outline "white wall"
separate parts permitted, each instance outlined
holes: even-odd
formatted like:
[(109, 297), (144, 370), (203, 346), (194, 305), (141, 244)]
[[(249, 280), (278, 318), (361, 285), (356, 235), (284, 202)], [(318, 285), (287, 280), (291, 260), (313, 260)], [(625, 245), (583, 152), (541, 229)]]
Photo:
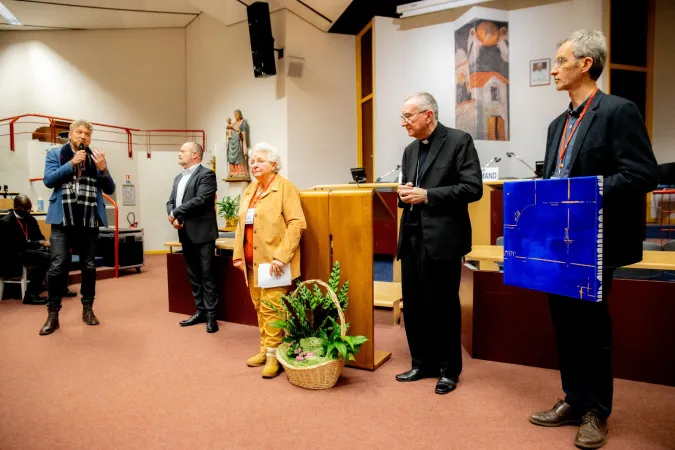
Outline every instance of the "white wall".
[[(29, 113), (36, 113), (76, 119), (83, 118), (96, 122), (142, 129), (161, 128), (185, 129), (185, 30), (181, 29), (142, 30), (0, 32), (0, 84), (3, 88), (0, 118)], [(128, 173), (136, 187), (137, 203), (136, 207), (120, 207), (120, 224), (125, 227), (127, 212), (132, 211), (145, 230), (145, 249), (163, 249), (163, 242), (176, 236), (166, 221), (165, 205), (176, 169), (174, 152), (170, 156), (164, 151), (155, 151), (151, 160), (147, 159), (141, 145), (136, 147), (133, 159), (128, 159), (126, 143), (103, 142), (124, 140), (126, 136), (109, 133), (95, 127), (93, 147), (105, 150), (111, 171), (118, 186), (117, 198), (121, 204), (121, 185)], [(17, 152), (9, 152), (9, 138), (0, 136), (1, 178), (12, 180), (17, 189), (32, 194), (34, 203), (44, 188), (37, 182), (26, 186), (28, 177), (42, 176), (43, 167), (40, 163), (44, 144), (27, 142), (31, 134), (18, 136)], [(17, 131), (32, 131), (41, 124), (17, 125)], [(0, 135), (7, 132), (7, 126), (0, 126)], [(140, 136), (136, 142), (145, 142)]]
[(317, 184), (345, 183), (351, 180), (350, 168), (357, 165), (356, 100), (356, 61), (354, 36), (328, 34), (320, 31), (292, 14), (287, 14), (286, 35), (286, 54), (305, 59), (301, 78), (286, 77), (288, 124), (288, 176), (299, 189), (305, 189)]
[[(262, 141), (273, 145), (279, 150), (283, 161), (287, 162), (287, 102), (283, 90), (283, 77), (255, 78), (253, 72), (248, 27), (246, 21), (229, 27), (206, 13), (202, 14), (187, 27), (186, 38), (187, 58), (187, 126), (206, 130), (208, 139), (209, 160), (215, 147), (217, 162), (216, 166), (219, 183), (219, 199), (226, 195), (238, 195), (245, 189), (246, 183), (227, 183), (223, 181), (227, 174), (225, 123), (228, 116), (234, 120), (233, 110), (240, 109), (250, 128), (250, 138), (253, 143)], [(270, 14), (275, 45), (284, 45), (285, 10)], [(286, 167), (281, 175), (287, 175)]]
[(675, 3), (671, 0), (657, 0), (656, 7), (654, 70), (654, 79), (653, 94), (654, 104), (653, 108), (654, 114), (652, 133), (652, 142), (657, 161), (661, 163), (675, 162), (675, 114), (673, 114), (673, 105), (675, 105), (675, 90), (672, 85), (673, 81), (672, 75), (675, 71)]
[[(509, 52), (510, 68), (510, 142), (476, 141), (476, 146), (482, 165), (495, 156), (501, 157), (500, 176), (530, 177), (529, 169), (513, 158), (506, 158), (506, 151), (512, 151), (534, 167), (536, 160), (543, 160), (545, 149), (546, 131), (549, 123), (566, 108), (569, 101), (566, 94), (556, 92), (554, 86), (529, 87), (529, 60), (554, 57), (557, 42), (573, 31), (585, 28), (602, 29), (602, 0), (572, 0), (551, 5), (511, 11), (508, 14), (510, 47)], [(454, 22), (446, 23), (403, 31), (399, 31), (391, 19), (377, 17), (375, 23), (375, 157), (376, 173), (384, 173), (400, 163), (403, 149), (411, 140), (400, 126), (399, 112), (405, 96), (416, 91), (424, 90), (434, 94), (439, 104), (439, 119), (447, 126), (455, 126), (455, 93), (453, 88), (455, 75)], [(487, 8), (474, 8), (480, 13), (477, 17), (486, 17)]]
[(285, 55), (305, 58), (302, 78), (290, 78), (285, 75), (285, 65), (288, 58), (277, 60), (277, 76), (265, 79), (254, 78), (247, 24), (243, 23), (228, 26), (203, 12), (187, 29), (187, 126), (205, 128), (209, 137), (208, 150), (212, 152), (216, 147), (217, 171), (219, 182), (219, 198), (228, 195), (238, 195), (245, 189), (246, 183), (223, 182), (227, 172), (225, 149), (225, 119), (233, 116), (234, 109), (240, 109), (249, 124), (251, 143), (266, 142), (278, 148), (282, 161), (281, 175), (287, 177), (301, 189), (317, 184), (347, 182), (350, 177), (349, 168), (356, 164), (355, 37), (324, 33), (284, 10), (271, 14), (272, 29), (276, 48), (284, 47)]
[[(401, 163), (404, 149), (412, 140), (401, 126), (400, 112), (405, 98), (409, 95), (419, 91), (428, 91), (435, 97), (439, 105), (439, 121), (448, 126), (455, 126), (454, 61), (454, 23), (447, 23), (404, 31), (399, 31), (390, 18), (376, 17), (373, 25), (374, 37), (375, 78), (374, 93), (375, 163), (374, 175), (379, 176), (393, 169)], [(387, 180), (395, 180), (396, 176), (388, 176)]]
[[(529, 87), (529, 61), (542, 58), (551, 58), (551, 64), (555, 56), (557, 43), (573, 31), (583, 29), (602, 29), (602, 0), (575, 0), (571, 1), (513, 11), (509, 12), (510, 58), (510, 103), (511, 133), (510, 150), (534, 167), (535, 163), (544, 159), (547, 129), (552, 120), (565, 111), (569, 103), (569, 96), (563, 92), (557, 92), (552, 79), (548, 86)], [(522, 177), (533, 176), (527, 167), (512, 158), (504, 158), (500, 166), (507, 162), (509, 176)], [(603, 89), (604, 77), (599, 80), (599, 87)]]

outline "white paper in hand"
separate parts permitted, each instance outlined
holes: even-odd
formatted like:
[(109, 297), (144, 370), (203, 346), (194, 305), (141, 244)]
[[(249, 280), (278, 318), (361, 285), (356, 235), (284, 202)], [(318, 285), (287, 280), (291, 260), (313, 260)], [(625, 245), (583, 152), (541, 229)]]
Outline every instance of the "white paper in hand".
[(258, 287), (263, 288), (269, 288), (285, 286), (289, 286), (292, 284), (291, 275), (290, 263), (288, 263), (283, 266), (283, 272), (280, 277), (276, 277), (270, 274), (270, 268), (271, 264), (259, 264), (258, 273)]

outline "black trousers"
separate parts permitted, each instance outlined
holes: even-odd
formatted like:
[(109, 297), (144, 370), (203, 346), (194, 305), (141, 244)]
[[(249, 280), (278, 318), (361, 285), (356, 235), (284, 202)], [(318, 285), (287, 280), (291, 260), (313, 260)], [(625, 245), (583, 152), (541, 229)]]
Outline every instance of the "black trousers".
[(77, 227), (53, 225), (51, 230), (50, 241), (51, 245), (50, 250), (51, 261), (48, 273), (48, 306), (52, 308), (60, 308), (63, 294), (67, 286), (68, 276), (71, 260), (70, 250), (73, 249), (79, 255), (81, 266), (82, 280), (80, 289), (83, 304), (93, 304), (95, 295), (96, 273), (95, 257), (98, 240), (99, 228)]
[(609, 295), (613, 278), (614, 268), (603, 268), (603, 300), (597, 303), (558, 295), (549, 295), (549, 304), (551, 316), (556, 333), (558, 356), (563, 390), (566, 395), (565, 401), (572, 406), (588, 411), (594, 410), (602, 418), (607, 418), (611, 414), (613, 391), (612, 350), (612, 324), (608, 306)]
[(43, 283), (49, 267), (50, 265), (50, 253), (45, 251), (35, 250), (25, 250), (20, 255), (20, 260), (22, 264), (28, 268), (29, 286), (28, 284), (27, 292), (38, 297), (43, 290)]
[(461, 308), (459, 298), (459, 289), (461, 273), (461, 256), (448, 260), (433, 260), (425, 254), (424, 245), (421, 233), (405, 231), (401, 251), (402, 287), (405, 329), (412, 359), (412, 366), (427, 371), (436, 371), (441, 368), (449, 369), (449, 376), (459, 379), (462, 368), (461, 324)]
[(210, 241), (205, 243), (195, 244), (187, 242), (182, 242), (183, 253), (195, 303), (198, 312), (206, 313), (208, 315), (215, 315), (218, 302), (218, 296), (217, 287), (214, 275), (214, 265), (215, 241)]

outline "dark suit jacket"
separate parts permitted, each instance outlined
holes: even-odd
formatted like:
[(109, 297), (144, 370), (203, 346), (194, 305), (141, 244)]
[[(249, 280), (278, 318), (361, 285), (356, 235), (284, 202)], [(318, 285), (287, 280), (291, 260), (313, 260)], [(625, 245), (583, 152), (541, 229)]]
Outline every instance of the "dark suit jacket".
[[(478, 156), (470, 135), (462, 131), (446, 127), (439, 122), (437, 131), (423, 167), (419, 167), (419, 178), (417, 186), (427, 190), (428, 204), (413, 205), (420, 210), (422, 232), (426, 255), (434, 259), (449, 259), (462, 256), (471, 251), (471, 225), (468, 212), (468, 204), (482, 198), (482, 173)], [(405, 148), (402, 161), (402, 184), (409, 182), (415, 183), (419, 150), (419, 140), (415, 140)], [(404, 235), (403, 227), (410, 212), (410, 205), (399, 201), (399, 207), (403, 208), (398, 246), (398, 258), (400, 259), (402, 242)]]
[(17, 276), (21, 274), (21, 263), (19, 257), (22, 252), (28, 249), (37, 250), (40, 246), (38, 241), (46, 239), (40, 229), (36, 219), (30, 215), (25, 218), (25, 223), (27, 227), (29, 242), (26, 242), (26, 238), (17, 219), (11, 209), (7, 214), (0, 217), (0, 275), (5, 276)]
[[(570, 177), (603, 175), (604, 180), (603, 193), (603, 264), (614, 267), (632, 264), (642, 260), (642, 244), (646, 219), (643, 207), (646, 194), (656, 188), (658, 168), (643, 119), (634, 103), (625, 99), (598, 91), (578, 128), (573, 147), (567, 150), (572, 152)], [(544, 178), (550, 178), (554, 172), (559, 156), (559, 148), (567, 111), (551, 122), (548, 130), (544, 174)]]
[(218, 231), (215, 207), (215, 198), (217, 187), (216, 173), (200, 164), (190, 177), (186, 186), (181, 206), (176, 207), (176, 200), (177, 186), (183, 174), (178, 175), (174, 180), (172, 191), (167, 206), (167, 213), (177, 219), (183, 224), (183, 228), (177, 233), (182, 244), (188, 243), (199, 244), (218, 239)]

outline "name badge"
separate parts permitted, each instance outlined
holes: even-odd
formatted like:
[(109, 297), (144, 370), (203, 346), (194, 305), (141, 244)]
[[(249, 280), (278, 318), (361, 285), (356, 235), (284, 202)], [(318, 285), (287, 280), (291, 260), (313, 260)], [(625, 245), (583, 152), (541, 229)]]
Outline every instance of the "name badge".
[(249, 208), (247, 211), (245, 224), (248, 225), (250, 225), (254, 223), (254, 218), (255, 208)]

